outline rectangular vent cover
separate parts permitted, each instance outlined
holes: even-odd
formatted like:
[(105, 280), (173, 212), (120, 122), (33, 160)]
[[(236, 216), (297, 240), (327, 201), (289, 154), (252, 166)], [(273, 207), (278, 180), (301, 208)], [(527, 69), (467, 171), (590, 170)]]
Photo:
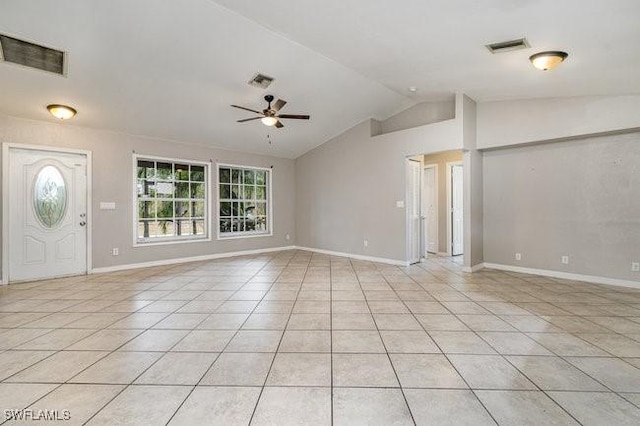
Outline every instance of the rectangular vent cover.
[(1, 57), (4, 61), (13, 63), (62, 75), (64, 75), (64, 65), (65, 56), (64, 52), (28, 42), (4, 35), (0, 33), (0, 39)]
[(260, 87), (258, 88), (266, 89), (274, 80), (274, 78), (267, 76), (263, 74), (258, 73), (247, 83), (255, 87)]
[(519, 39), (513, 40), (495, 43), (490, 44), (486, 45), (487, 49), (492, 53), (499, 53), (528, 48), (531, 47), (525, 37)]

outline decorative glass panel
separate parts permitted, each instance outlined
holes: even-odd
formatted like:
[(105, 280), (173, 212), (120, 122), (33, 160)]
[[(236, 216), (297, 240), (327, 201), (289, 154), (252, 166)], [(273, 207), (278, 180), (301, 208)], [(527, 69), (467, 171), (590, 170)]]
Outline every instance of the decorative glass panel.
[(67, 203), (67, 191), (64, 179), (59, 170), (53, 166), (46, 166), (39, 171), (35, 181), (33, 194), (34, 198), (34, 206), (35, 214), (44, 226), (48, 228), (53, 228), (60, 224), (65, 215)]

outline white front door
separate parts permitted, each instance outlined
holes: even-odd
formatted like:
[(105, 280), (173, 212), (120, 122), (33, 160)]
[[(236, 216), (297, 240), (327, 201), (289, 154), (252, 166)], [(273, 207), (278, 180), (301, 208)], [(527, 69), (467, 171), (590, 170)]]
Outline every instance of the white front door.
[(423, 176), (424, 180), (424, 213), (425, 229), (426, 233), (425, 238), (425, 242), (426, 252), (431, 253), (437, 253), (438, 249), (438, 219), (437, 212), (438, 206), (437, 199), (438, 195), (437, 182), (437, 166), (434, 165), (425, 167)]
[(463, 254), (463, 169), (462, 165), (453, 165), (451, 171), (451, 182), (452, 194), (451, 198), (452, 202), (451, 210), (452, 224), (452, 255), (454, 256)]
[(408, 160), (408, 166), (407, 176), (408, 180), (407, 197), (407, 210), (408, 228), (409, 246), (408, 261), (411, 263), (416, 263), (420, 261), (421, 253), (421, 218), (420, 193), (421, 163), (413, 160)]
[(10, 148), (8, 180), (9, 220), (8, 274), (9, 282), (82, 274), (87, 272), (87, 155), (17, 148)]

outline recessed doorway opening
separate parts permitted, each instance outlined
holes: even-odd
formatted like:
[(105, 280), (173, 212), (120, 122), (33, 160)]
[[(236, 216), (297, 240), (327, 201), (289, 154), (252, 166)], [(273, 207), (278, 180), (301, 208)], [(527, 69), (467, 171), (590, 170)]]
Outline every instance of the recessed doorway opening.
[(454, 150), (437, 153), (412, 156), (407, 158), (407, 193), (406, 197), (407, 225), (407, 261), (412, 264), (433, 256), (455, 256), (456, 263), (464, 261), (464, 222), (463, 218), (464, 206), (463, 166), (462, 162), (463, 154), (461, 150)]

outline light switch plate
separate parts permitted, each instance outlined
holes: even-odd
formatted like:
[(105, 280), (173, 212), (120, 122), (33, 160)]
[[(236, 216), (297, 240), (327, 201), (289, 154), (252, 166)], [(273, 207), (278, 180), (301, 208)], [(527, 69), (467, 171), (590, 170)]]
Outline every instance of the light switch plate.
[(396, 201), (396, 207), (399, 208), (404, 208), (405, 206), (405, 204), (403, 200), (399, 200), (401, 201)]

